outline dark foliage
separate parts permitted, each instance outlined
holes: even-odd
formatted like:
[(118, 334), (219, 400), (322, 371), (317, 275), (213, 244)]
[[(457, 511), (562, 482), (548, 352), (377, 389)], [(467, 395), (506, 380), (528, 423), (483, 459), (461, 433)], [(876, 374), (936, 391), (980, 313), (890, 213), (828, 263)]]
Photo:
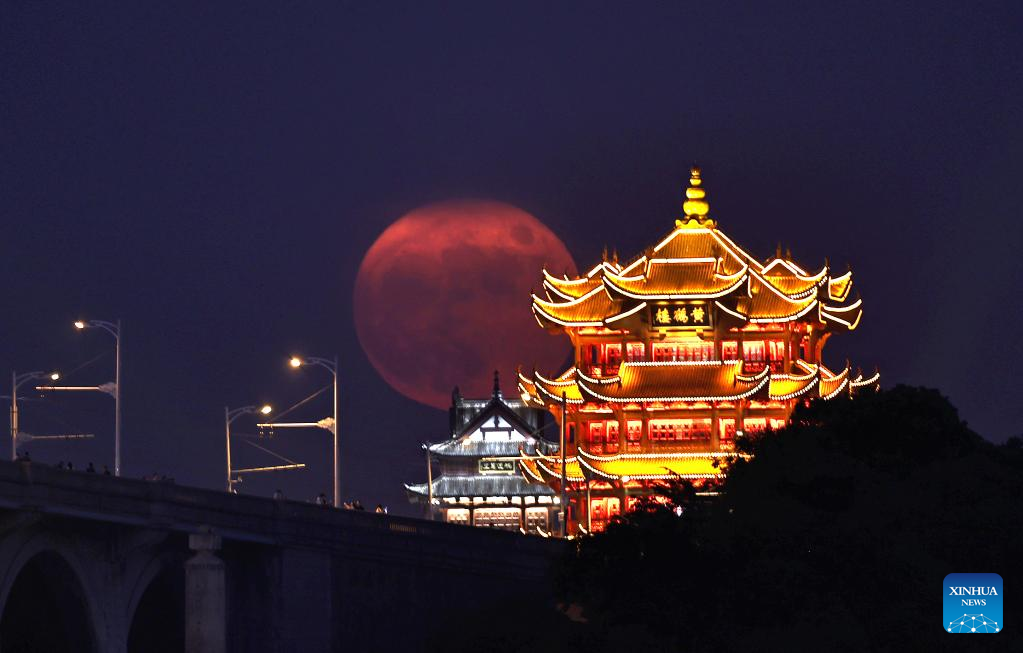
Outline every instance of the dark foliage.
[(892, 651), (983, 649), (1019, 650), (1013, 631), (1023, 627), (1022, 602), (1006, 599), (1005, 634), (974, 638), (950, 635), (942, 631), (941, 597), (943, 576), (952, 572), (1000, 572), (1010, 593), (1020, 577), (1019, 547), (1023, 533), (1023, 448), (991, 445), (967, 428), (948, 401), (935, 390), (899, 386), (891, 390), (800, 407), (787, 428), (738, 443), (740, 450), (753, 458), (736, 460), (716, 499), (699, 498), (685, 482), (666, 487), (672, 506), (647, 503), (613, 523), (605, 533), (580, 540), (560, 569), (559, 584), (565, 600), (583, 606), (587, 641), (609, 641), (630, 632), (662, 650), (701, 651), (743, 650)]

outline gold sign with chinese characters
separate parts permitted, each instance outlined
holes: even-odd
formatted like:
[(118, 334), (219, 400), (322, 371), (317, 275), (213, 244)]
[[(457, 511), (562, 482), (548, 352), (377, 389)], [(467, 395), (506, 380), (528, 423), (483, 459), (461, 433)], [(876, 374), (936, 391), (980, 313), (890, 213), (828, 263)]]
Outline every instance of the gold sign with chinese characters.
[(711, 315), (708, 305), (703, 302), (673, 302), (665, 304), (650, 305), (650, 326), (657, 327), (707, 328), (711, 326)]
[(478, 469), (481, 474), (501, 474), (514, 473), (516, 470), (516, 464), (514, 460), (486, 459), (479, 459)]

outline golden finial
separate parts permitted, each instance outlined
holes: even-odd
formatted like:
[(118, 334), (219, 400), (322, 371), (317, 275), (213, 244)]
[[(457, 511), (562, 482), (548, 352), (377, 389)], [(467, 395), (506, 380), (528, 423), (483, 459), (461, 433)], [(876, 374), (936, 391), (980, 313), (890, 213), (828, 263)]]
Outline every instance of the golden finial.
[(686, 219), (677, 221), (678, 226), (703, 226), (715, 227), (714, 221), (708, 218), (709, 204), (706, 200), (706, 192), (702, 185), (702, 181), (700, 168), (694, 165), (691, 169), (691, 176), (689, 182), (689, 187), (685, 190), (686, 199), (683, 204), (683, 212)]

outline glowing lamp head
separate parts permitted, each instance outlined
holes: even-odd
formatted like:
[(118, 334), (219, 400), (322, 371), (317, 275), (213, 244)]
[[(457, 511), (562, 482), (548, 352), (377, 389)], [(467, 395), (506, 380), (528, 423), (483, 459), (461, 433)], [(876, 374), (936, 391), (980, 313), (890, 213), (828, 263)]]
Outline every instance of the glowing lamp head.
[(270, 414), (272, 411), (272, 407), (269, 405), (263, 405), (259, 410), (260, 414), (266, 415)]
[(49, 375), (49, 377), (52, 381), (56, 381), (60, 379), (60, 373), (58, 372), (54, 372)]
[(298, 368), (302, 366), (303, 362), (299, 357), (292, 356), (289, 361), (290, 366), (294, 368)]
[(80, 330), (85, 329), (86, 325), (84, 321), (78, 320), (80, 321), (75, 321), (73, 324), (76, 329)]

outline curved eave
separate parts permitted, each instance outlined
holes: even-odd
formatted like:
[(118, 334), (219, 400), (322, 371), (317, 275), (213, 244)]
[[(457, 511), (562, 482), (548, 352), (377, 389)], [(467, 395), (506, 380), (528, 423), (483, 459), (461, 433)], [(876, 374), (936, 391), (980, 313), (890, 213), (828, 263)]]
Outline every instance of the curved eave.
[(811, 392), (819, 387), (819, 373), (815, 369), (812, 373), (800, 376), (789, 374), (772, 375), (769, 387), (769, 399), (781, 401), (797, 398)]
[(732, 293), (739, 289), (746, 280), (745, 268), (736, 274), (728, 275), (713, 275), (718, 279), (728, 283), (719, 288), (706, 289), (684, 292), (667, 293), (654, 291), (646, 292), (641, 288), (650, 280), (645, 276), (624, 277), (616, 275), (606, 274), (603, 281), (609, 295), (632, 299), (645, 300), (674, 300), (697, 299), (713, 299), (722, 297)]
[[(569, 279), (566, 277), (557, 277), (551, 274), (545, 269), (542, 270), (544, 278), (543, 282), (545, 287), (561, 297), (568, 300), (577, 299), (600, 285), (600, 276), (595, 276), (580, 277), (573, 279)], [(595, 272), (603, 269), (600, 265), (593, 270)]]
[(698, 454), (625, 455), (609, 457), (591, 456), (580, 451), (579, 464), (593, 476), (602, 480), (625, 482), (633, 480), (666, 480), (678, 478), (691, 480), (716, 478), (724, 474), (724, 469), (715, 466), (715, 460), (726, 460), (729, 455), (712, 453)]
[(862, 300), (858, 299), (850, 305), (842, 307), (820, 304), (819, 315), (821, 322), (838, 324), (843, 326), (850, 331), (856, 329), (862, 317)]
[(546, 483), (534, 460), (530, 458), (521, 458), (518, 462), (524, 478), (529, 482), (546, 485)]
[[(807, 297), (817, 292), (827, 281), (829, 270), (827, 264), (816, 274), (808, 275), (800, 268), (793, 263), (783, 259), (775, 259), (764, 267), (762, 274), (763, 278), (774, 288), (788, 297), (795, 300)], [(775, 268), (780, 268), (785, 271), (783, 276), (768, 274)]]
[[(562, 479), (561, 460), (555, 457), (539, 456), (522, 460), (534, 464), (536, 473), (544, 484), (560, 483)], [(582, 482), (586, 480), (582, 472), (577, 457), (566, 457), (565, 466), (566, 475), (565, 480), (570, 483)]]
[(545, 403), (538, 394), (534, 383), (524, 377), (520, 373), (518, 387), (520, 398), (528, 405), (536, 404), (540, 407), (546, 407)]
[(863, 378), (862, 374), (858, 375), (857, 378), (850, 381), (849, 386), (851, 391), (855, 391), (865, 387), (872, 387), (876, 390), (879, 386), (879, 380), (880, 374), (876, 371), (873, 375), (867, 378)]
[(830, 300), (843, 303), (846, 299), (852, 287), (852, 272), (850, 271), (842, 275), (830, 278), (828, 282), (828, 294)]
[(429, 492), (425, 483), (423, 484), (403, 484), (406, 491), (409, 495), (413, 495), (421, 497), (429, 497)]
[(796, 321), (809, 314), (819, 303), (815, 297), (803, 303), (798, 303), (798, 309), (790, 313), (783, 312), (775, 313), (750, 310), (748, 314), (738, 310), (731, 309), (715, 299), (715, 305), (723, 312), (741, 321), (754, 324), (781, 323)]
[(848, 388), (849, 384), (849, 367), (847, 366), (843, 371), (837, 374), (822, 374), (820, 380), (820, 396), (822, 399), (829, 400), (835, 397)]
[(565, 393), (565, 403), (576, 405), (583, 404), (584, 400), (579, 390), (579, 386), (575, 379), (575, 368), (570, 368), (570, 377), (556, 380), (548, 379), (538, 373), (534, 372), (534, 385), (540, 396), (545, 397), (551, 402), (558, 403), (562, 402), (562, 393)]
[(616, 389), (621, 390), (621, 375), (598, 380), (580, 376), (577, 384), (583, 395), (587, 396), (598, 402), (617, 403), (663, 403), (688, 402), (733, 401), (750, 397), (766, 387), (770, 380), (768, 367), (756, 375), (747, 377), (740, 374), (735, 375), (735, 385), (741, 384), (745, 386), (737, 392), (708, 395), (661, 394), (646, 396), (623, 394), (616, 396), (608, 391)]

